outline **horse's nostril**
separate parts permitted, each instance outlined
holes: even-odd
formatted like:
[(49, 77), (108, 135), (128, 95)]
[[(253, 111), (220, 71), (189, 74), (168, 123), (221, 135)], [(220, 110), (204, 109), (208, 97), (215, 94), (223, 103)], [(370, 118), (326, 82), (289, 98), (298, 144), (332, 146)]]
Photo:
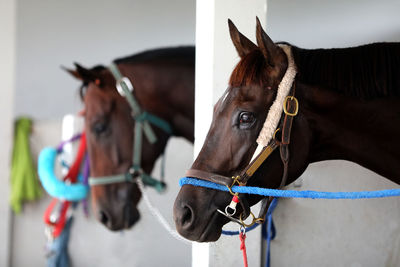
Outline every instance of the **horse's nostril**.
[(100, 222), (104, 224), (104, 225), (108, 225), (107, 224), (109, 220), (109, 217), (108, 216), (104, 211), (100, 211), (99, 214), (99, 218)]
[(193, 218), (194, 218), (192, 209), (188, 206), (184, 206), (183, 208), (181, 220), (182, 227), (186, 228), (190, 226), (193, 222)]
[(193, 231), (195, 226), (196, 216), (195, 209), (188, 202), (183, 199), (179, 197), (178, 196), (174, 204), (174, 219), (176, 228), (179, 233), (183, 235), (185, 233)]

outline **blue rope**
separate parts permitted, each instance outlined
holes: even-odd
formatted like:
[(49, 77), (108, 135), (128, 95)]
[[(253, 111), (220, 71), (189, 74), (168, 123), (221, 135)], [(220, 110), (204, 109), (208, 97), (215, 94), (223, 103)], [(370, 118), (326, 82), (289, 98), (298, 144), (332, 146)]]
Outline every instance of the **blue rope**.
[[(247, 186), (233, 186), (232, 191), (236, 193), (254, 194), (259, 195), (276, 197), (271, 204), (268, 210), (266, 223), (266, 229), (263, 229), (263, 236), (267, 238), (266, 259), (266, 267), (270, 267), (270, 243), (275, 237), (276, 232), (272, 217), (272, 213), (276, 206), (277, 202), (277, 197), (290, 198), (300, 198), (323, 199), (358, 199), (379, 198), (400, 196), (400, 189), (392, 189), (372, 191), (344, 192), (327, 192), (304, 190), (306, 191), (284, 190), (272, 189)], [(197, 179), (188, 177), (184, 177), (179, 180), (180, 186), (187, 185), (199, 186), (228, 192), (229, 191), (226, 186), (207, 181)], [(236, 235), (240, 233), (237, 231), (223, 231), (221, 232), (226, 235)], [(245, 230), (250, 231), (258, 226), (258, 223)]]
[[(247, 186), (233, 186), (231, 191), (235, 192), (249, 194), (253, 194), (265, 196), (281, 197), (286, 198), (300, 198), (323, 199), (361, 199), (374, 198), (395, 197), (400, 196), (400, 189), (392, 189), (372, 191), (346, 192), (326, 192), (305, 190), (305, 191), (286, 190), (270, 189), (257, 187)], [(228, 191), (228, 188), (226, 186), (206, 181), (187, 177), (183, 177), (185, 178), (181, 178), (179, 182), (180, 186), (187, 185), (199, 186), (222, 191)]]
[(275, 239), (276, 233), (276, 229), (272, 218), (272, 214), (276, 207), (278, 202), (278, 198), (274, 198), (271, 203), (270, 207), (268, 209), (266, 217), (267, 217), (266, 223), (263, 224), (262, 233), (263, 238), (266, 239), (267, 243), (266, 252), (266, 262), (265, 267), (270, 267), (270, 263), (271, 253), (270, 254), (271, 241)]
[[(238, 231), (232, 231), (226, 230), (222, 230), (222, 234), (224, 235), (231, 236), (238, 235), (241, 233)], [(246, 233), (251, 231), (259, 226), (259, 224), (257, 223), (252, 226), (245, 228), (245, 231)]]
[[(344, 192), (327, 192), (304, 190), (306, 191), (283, 190), (246, 186), (233, 186), (232, 191), (236, 193), (254, 194), (258, 195), (275, 197), (272, 202), (269, 208), (266, 216), (267, 218), (266, 223), (263, 224), (262, 235), (267, 240), (266, 257), (266, 267), (270, 267), (270, 253), (271, 241), (275, 238), (276, 232), (275, 226), (272, 219), (272, 213), (277, 204), (277, 197), (290, 198), (300, 198), (323, 199), (358, 199), (379, 198), (400, 196), (400, 189), (392, 189), (372, 191)], [(229, 191), (226, 186), (207, 181), (197, 179), (188, 177), (184, 177), (179, 180), (180, 186), (187, 185), (199, 186), (228, 192)], [(225, 235), (238, 235), (240, 231), (223, 231), (221, 232)], [(247, 228), (246, 231), (250, 231), (258, 226), (258, 224), (256, 224), (251, 227)]]

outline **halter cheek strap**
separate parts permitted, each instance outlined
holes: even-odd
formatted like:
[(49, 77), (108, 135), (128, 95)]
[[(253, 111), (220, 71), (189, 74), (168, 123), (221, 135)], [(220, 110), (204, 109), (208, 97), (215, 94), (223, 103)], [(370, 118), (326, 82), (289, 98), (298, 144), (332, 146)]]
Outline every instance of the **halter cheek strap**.
[(151, 186), (153, 187), (159, 192), (163, 191), (167, 185), (163, 182), (158, 180), (147, 174), (143, 172), (141, 173), (137, 172), (133, 169), (131, 169), (127, 172), (122, 174), (106, 176), (98, 177), (92, 177), (89, 181), (89, 185), (92, 186), (103, 185), (128, 182), (135, 183), (138, 178), (142, 179), (144, 185)]
[(132, 165), (128, 171), (121, 174), (98, 177), (89, 177), (89, 186), (97, 186), (117, 183), (132, 182), (136, 182), (136, 178), (141, 178), (145, 185), (153, 186), (158, 191), (162, 191), (166, 186), (164, 182), (155, 179), (143, 171), (141, 167), (142, 139), (143, 133), (151, 145), (153, 144), (158, 140), (150, 124), (154, 125), (161, 129), (169, 135), (172, 135), (172, 128), (168, 122), (148, 112), (143, 111), (132, 93), (133, 93), (134, 89), (130, 81), (127, 77), (123, 77), (115, 63), (110, 65), (109, 69), (117, 82), (116, 87), (121, 96), (123, 96), (127, 101), (132, 111), (132, 117), (135, 121), (133, 149), (132, 161)]

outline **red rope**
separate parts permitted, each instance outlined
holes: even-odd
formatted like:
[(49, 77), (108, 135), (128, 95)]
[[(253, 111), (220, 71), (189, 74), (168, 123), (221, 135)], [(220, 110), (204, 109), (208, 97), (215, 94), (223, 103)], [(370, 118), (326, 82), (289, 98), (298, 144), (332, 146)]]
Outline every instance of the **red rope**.
[(245, 242), (246, 236), (246, 234), (242, 232), (239, 234), (240, 242), (241, 240), (240, 250), (242, 250), (243, 255), (244, 267), (248, 267), (247, 255)]
[[(44, 215), (44, 222), (48, 225), (53, 227), (52, 232), (52, 236), (55, 238), (59, 236), (63, 230), (66, 222), (67, 212), (71, 202), (54, 198), (50, 204), (47, 208)], [(69, 180), (72, 183), (76, 183), (80, 168), (85, 154), (86, 148), (86, 141), (85, 134), (83, 131), (79, 145), (77, 154), (75, 159), (67, 174), (63, 179), (65, 181)], [(59, 216), (56, 222), (52, 222), (50, 217), (56, 205), (61, 200), (61, 206), (59, 212)]]

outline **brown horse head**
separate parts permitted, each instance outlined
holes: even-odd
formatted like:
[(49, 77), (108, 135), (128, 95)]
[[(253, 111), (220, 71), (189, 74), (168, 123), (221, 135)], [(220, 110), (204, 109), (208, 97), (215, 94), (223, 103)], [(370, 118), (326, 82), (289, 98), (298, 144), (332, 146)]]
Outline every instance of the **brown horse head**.
[[(108, 69), (101, 66), (88, 69), (76, 64), (76, 70), (68, 70), (74, 77), (82, 81), (81, 95), (84, 103), (85, 128), (90, 164), (90, 172), (93, 178), (126, 173), (132, 165), (134, 121), (131, 108), (125, 98), (120, 95), (116, 88), (116, 81)], [(118, 65), (120, 72), (130, 80), (135, 88), (133, 93), (141, 108), (169, 122), (173, 128), (174, 134), (193, 141), (194, 61), (194, 48), (178, 48), (174, 49), (155, 50), (151, 55), (147, 52), (125, 59), (115, 61)], [(91, 188), (92, 206), (98, 220), (111, 230), (118, 230), (131, 227), (140, 217), (137, 207), (141, 194), (137, 184), (124, 182), (104, 185), (98, 185)], [(141, 167), (145, 173), (151, 173), (156, 160), (163, 152), (170, 136), (162, 130), (152, 125), (153, 130), (157, 137), (157, 142), (151, 145), (145, 136), (142, 141)], [(177, 93), (176, 97), (171, 93)]]
[[(257, 145), (256, 140), (263, 126), (269, 109), (276, 97), (278, 86), (287, 69), (288, 63), (285, 52), (268, 37), (257, 18), (257, 46), (239, 32), (230, 20), (229, 23), (230, 34), (234, 45), (240, 57), (240, 61), (236, 66), (231, 75), (228, 89), (215, 105), (212, 123), (200, 153), (193, 164), (192, 169), (199, 170), (231, 177), (240, 174), (249, 163)], [(181, 189), (174, 204), (174, 216), (177, 229), (180, 234), (189, 239), (204, 242), (217, 240), (221, 233), (222, 228), (229, 220), (215, 210), (219, 209), (223, 211), (233, 197), (229, 193), (188, 185), (184, 185)], [(263, 187), (274, 188), (278, 187), (281, 181), (283, 168), (279, 152), (274, 152), (249, 181), (248, 185), (256, 184)], [(306, 148), (309, 143), (308, 139), (304, 138), (306, 129), (299, 129), (298, 125), (293, 125), (293, 131), (297, 131), (291, 142), (291, 157), (295, 163), (290, 166), (288, 183), (303, 172), (307, 165), (305, 161), (308, 152)], [(248, 196), (249, 205), (253, 205), (259, 201), (260, 197)], [(261, 177), (258, 173), (268, 173)], [(241, 214), (240, 210), (235, 214)], [(297, 122), (302, 120), (297, 118)]]

